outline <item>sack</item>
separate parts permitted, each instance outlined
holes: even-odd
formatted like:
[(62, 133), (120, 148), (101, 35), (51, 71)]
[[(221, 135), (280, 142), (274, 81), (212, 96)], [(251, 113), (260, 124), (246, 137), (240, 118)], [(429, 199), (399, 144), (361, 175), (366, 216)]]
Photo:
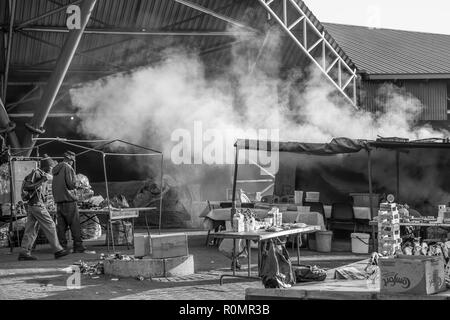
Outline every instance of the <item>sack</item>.
[(28, 191), (24, 189), (26, 182), (30, 181), (33, 182), (35, 173), (34, 169), (33, 172), (26, 176), (23, 181), (22, 183), (21, 190), (21, 197), (23, 202), (26, 203), (31, 200), (31, 199), (35, 194), (37, 190), (29, 191)]
[(320, 281), (324, 281), (327, 275), (325, 270), (321, 269), (316, 266), (301, 266), (294, 268), (294, 273), (296, 280), (297, 283), (302, 282)]
[(291, 287), (292, 284), (295, 284), (295, 280), (290, 259), (289, 254), (284, 244), (276, 244), (272, 239), (264, 243), (262, 250), (261, 261), (261, 270), (260, 272), (265, 288), (284, 288)]

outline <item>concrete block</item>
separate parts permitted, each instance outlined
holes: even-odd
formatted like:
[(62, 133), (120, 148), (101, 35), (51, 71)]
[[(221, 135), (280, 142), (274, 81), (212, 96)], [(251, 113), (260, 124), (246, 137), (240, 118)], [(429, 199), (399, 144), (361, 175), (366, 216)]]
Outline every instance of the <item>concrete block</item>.
[(104, 268), (105, 274), (118, 277), (137, 277), (142, 276), (146, 278), (153, 277), (164, 277), (164, 259), (139, 259), (134, 261), (114, 260), (104, 260)]
[(194, 274), (194, 259), (193, 255), (187, 255), (187, 256), (168, 258), (164, 259), (165, 269), (165, 277), (171, 277), (191, 275)]
[(143, 257), (147, 255), (150, 251), (150, 243), (149, 236), (144, 234), (135, 234), (134, 239), (134, 256), (137, 257)]

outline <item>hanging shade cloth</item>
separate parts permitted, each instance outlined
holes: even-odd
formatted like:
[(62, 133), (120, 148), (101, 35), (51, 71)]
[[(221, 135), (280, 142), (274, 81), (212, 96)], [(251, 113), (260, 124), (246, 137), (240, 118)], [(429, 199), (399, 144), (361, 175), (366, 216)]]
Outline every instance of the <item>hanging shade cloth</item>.
[(236, 145), (239, 149), (258, 150), (262, 150), (283, 152), (300, 153), (312, 155), (333, 155), (347, 153), (354, 153), (358, 152), (362, 149), (369, 149), (369, 142), (366, 140), (343, 138), (334, 138), (328, 143), (311, 143), (289, 142), (279, 142), (258, 140), (238, 139)]

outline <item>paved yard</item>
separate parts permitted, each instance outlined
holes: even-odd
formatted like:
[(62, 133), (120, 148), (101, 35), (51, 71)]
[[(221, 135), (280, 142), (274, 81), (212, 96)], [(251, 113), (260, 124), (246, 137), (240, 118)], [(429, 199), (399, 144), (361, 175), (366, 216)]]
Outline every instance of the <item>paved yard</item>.
[[(225, 257), (214, 247), (206, 247), (200, 242), (190, 244), (190, 253), (194, 255), (195, 271), (194, 275), (182, 277), (146, 279), (142, 281), (137, 279), (125, 278), (114, 281), (109, 276), (103, 275), (96, 276), (82, 275), (80, 289), (68, 289), (65, 283), (69, 275), (61, 270), (76, 262), (81, 261), (94, 263), (98, 261), (100, 253), (107, 253), (107, 247), (91, 246), (90, 250), (95, 250), (96, 254), (72, 254), (56, 261), (46, 245), (37, 247), (35, 254), (40, 260), (36, 261), (17, 261), (17, 248), (12, 255), (7, 248), (0, 249), (0, 299), (150, 299), (181, 299), (192, 300), (196, 299), (207, 300), (212, 299), (223, 300), (244, 300), (245, 289), (249, 287), (263, 287), (260, 281), (237, 278), (225, 278), (224, 286), (219, 285), (219, 278), (221, 274), (230, 272), (230, 260)], [(367, 256), (341, 252), (322, 254), (312, 251), (302, 250), (302, 264), (315, 264), (326, 269), (330, 269), (363, 259)], [(256, 275), (256, 250), (252, 255), (255, 260), (252, 269)], [(296, 262), (295, 252), (289, 248), (293, 262)], [(132, 254), (132, 250), (124, 250), (121, 246), (121, 253)], [(240, 274), (247, 274), (246, 263), (243, 269)]]

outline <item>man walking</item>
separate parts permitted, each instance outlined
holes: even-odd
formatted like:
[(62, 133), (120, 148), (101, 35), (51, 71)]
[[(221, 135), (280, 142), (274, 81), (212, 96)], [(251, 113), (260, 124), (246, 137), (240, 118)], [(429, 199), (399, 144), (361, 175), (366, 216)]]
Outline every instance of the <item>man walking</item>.
[(23, 185), (23, 193), (26, 198), (22, 200), (27, 201), (27, 221), (25, 227), (24, 235), (21, 243), (22, 251), (19, 255), (19, 260), (38, 260), (35, 256), (31, 255), (32, 248), (38, 234), (39, 226), (41, 227), (53, 250), (55, 259), (62, 257), (68, 254), (69, 252), (63, 249), (58, 240), (55, 224), (45, 206), (46, 182), (49, 178), (47, 173), (51, 171), (52, 162), (51, 158), (41, 161), (41, 166), (44, 171), (34, 169), (30, 174), (26, 176)]
[(53, 176), (52, 187), (53, 196), (57, 207), (57, 232), (59, 240), (62, 246), (67, 249), (66, 230), (70, 228), (73, 240), (73, 252), (78, 253), (82, 253), (86, 251), (86, 249), (83, 245), (81, 235), (80, 219), (77, 204), (77, 200), (75, 190), (77, 186), (77, 182), (75, 173), (73, 166), (75, 159), (75, 154), (70, 151), (65, 152), (63, 161), (54, 167), (52, 171)]

